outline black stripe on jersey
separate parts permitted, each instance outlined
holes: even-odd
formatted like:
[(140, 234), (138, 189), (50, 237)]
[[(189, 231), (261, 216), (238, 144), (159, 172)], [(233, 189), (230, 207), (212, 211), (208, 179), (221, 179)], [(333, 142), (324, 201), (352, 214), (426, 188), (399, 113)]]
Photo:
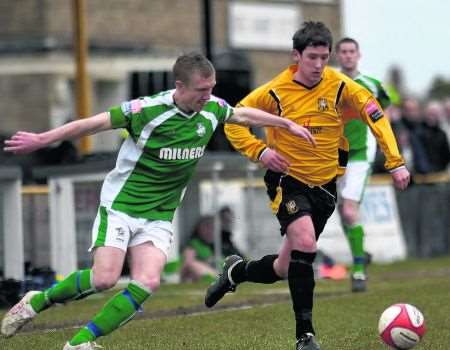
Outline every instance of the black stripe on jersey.
[(343, 81), (341, 81), (336, 97), (335, 103), (335, 107), (337, 107), (338, 104), (343, 90), (345, 86), (345, 82)]
[(281, 116), (282, 112), (281, 102), (279, 98), (276, 94), (274, 90), (272, 88), (269, 92), (270, 96), (274, 99), (277, 104), (278, 114), (279, 115)]
[(348, 151), (341, 148), (339, 148), (338, 151), (338, 163), (339, 167), (345, 167), (347, 166), (349, 153)]
[(307, 89), (307, 90), (311, 90), (315, 88), (317, 86), (322, 82), (323, 78), (321, 78), (317, 83), (311, 86), (308, 86), (294, 79), (293, 82), (294, 82), (299, 85)]

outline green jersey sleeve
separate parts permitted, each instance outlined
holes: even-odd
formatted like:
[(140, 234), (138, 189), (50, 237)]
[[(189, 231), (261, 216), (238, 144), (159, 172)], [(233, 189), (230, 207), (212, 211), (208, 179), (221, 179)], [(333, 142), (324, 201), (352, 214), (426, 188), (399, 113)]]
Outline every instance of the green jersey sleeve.
[(152, 98), (147, 97), (140, 98), (124, 102), (121, 105), (110, 108), (109, 111), (111, 118), (111, 124), (113, 129), (121, 128), (125, 128), (134, 139), (138, 138), (144, 126), (153, 118), (158, 116), (165, 109), (163, 104), (152, 103)]
[(234, 108), (231, 106), (224, 100), (215, 96), (211, 96), (211, 98), (210, 102), (206, 105), (204, 109), (208, 110), (216, 115), (216, 117), (219, 123), (224, 123), (232, 116), (234, 112)]
[(111, 120), (112, 128), (116, 129), (119, 128), (128, 128), (130, 124), (131, 120), (131, 115), (134, 113), (139, 113), (141, 110), (141, 104), (139, 99), (124, 102), (119, 106), (114, 106), (109, 109), (110, 117), (111, 115)]
[(109, 111), (111, 122), (112, 128), (114, 129), (126, 127), (127, 122), (125, 117), (120, 108), (120, 106), (114, 106), (109, 109)]
[(379, 81), (378, 83), (378, 94), (377, 99), (383, 109), (385, 109), (389, 106), (391, 105), (391, 100), (387, 92), (384, 88), (382, 84)]
[(365, 75), (361, 74), (354, 79), (357, 83), (363, 86), (371, 92), (377, 99), (379, 103), (384, 110), (386, 108), (392, 103), (388, 94), (380, 81), (372, 77)]

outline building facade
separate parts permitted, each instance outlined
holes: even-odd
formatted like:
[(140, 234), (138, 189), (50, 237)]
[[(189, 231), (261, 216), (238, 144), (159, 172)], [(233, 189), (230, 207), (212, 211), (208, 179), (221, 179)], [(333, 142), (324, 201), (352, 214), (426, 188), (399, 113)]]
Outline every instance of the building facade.
[[(290, 38), (297, 27), (305, 20), (319, 20), (325, 22), (332, 30), (336, 38), (341, 34), (340, 13), (340, 0), (230, 1), (222, 0), (89, 0), (85, 2), (86, 28), (89, 46), (88, 69), (91, 87), (92, 114), (100, 112), (111, 105), (132, 97), (137, 92), (157, 90), (173, 86), (164, 72), (170, 72), (175, 59), (181, 53), (196, 50), (210, 53), (215, 64), (217, 59), (223, 70), (241, 69), (247, 71), (243, 84), (250, 88), (265, 82), (290, 63)], [(18, 130), (42, 131), (76, 118), (75, 75), (75, 63), (73, 46), (74, 6), (75, 1), (33, 0), (0, 1), (0, 107), (2, 111), (0, 134), (6, 136)], [(120, 137), (115, 131), (94, 137), (93, 152), (115, 150), (120, 142)], [(245, 61), (241, 68), (236, 66), (236, 56)], [(222, 57), (231, 53), (239, 53), (226, 59)]]

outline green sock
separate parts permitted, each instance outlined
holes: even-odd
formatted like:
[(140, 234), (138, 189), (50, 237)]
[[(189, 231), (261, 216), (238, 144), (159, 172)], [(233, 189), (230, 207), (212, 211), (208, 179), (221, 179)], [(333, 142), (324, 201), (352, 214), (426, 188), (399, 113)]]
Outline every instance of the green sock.
[(87, 269), (74, 272), (67, 277), (62, 281), (38, 294), (33, 297), (30, 302), (33, 309), (37, 312), (41, 312), (55, 303), (61, 303), (70, 300), (83, 298), (96, 292), (91, 280), (91, 269)]
[(344, 230), (349, 241), (352, 254), (353, 258), (353, 263), (352, 272), (364, 272), (365, 258), (364, 250), (363, 245), (364, 231), (362, 225), (357, 225), (353, 226), (344, 226)]
[(69, 341), (70, 345), (75, 346), (90, 341), (92, 341), (101, 336), (107, 335), (133, 318), (136, 313), (147, 298), (151, 295), (151, 291), (135, 281), (131, 281), (125, 289), (114, 296), (108, 301), (100, 312), (82, 329)]

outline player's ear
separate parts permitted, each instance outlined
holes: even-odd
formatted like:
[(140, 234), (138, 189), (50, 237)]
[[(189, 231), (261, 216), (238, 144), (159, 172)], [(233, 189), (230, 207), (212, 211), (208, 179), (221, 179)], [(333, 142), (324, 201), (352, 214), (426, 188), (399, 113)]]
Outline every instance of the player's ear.
[(300, 56), (300, 54), (298, 50), (297, 49), (293, 49), (291, 54), (292, 56), (293, 61), (297, 63), (299, 62), (301, 54)]

